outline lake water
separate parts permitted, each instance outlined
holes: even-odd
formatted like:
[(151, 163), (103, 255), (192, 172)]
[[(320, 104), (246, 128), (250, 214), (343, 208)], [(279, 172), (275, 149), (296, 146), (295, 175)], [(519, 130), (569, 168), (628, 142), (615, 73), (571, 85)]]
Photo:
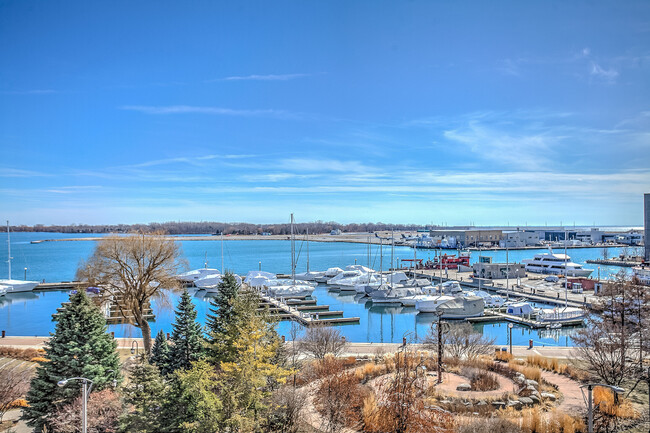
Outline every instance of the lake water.
[[(332, 310), (343, 310), (345, 317), (360, 317), (360, 324), (340, 326), (340, 330), (348, 340), (358, 342), (401, 342), (404, 335), (410, 339), (425, 337), (435, 317), (418, 313), (412, 308), (373, 306), (371, 302), (351, 295), (341, 295), (330, 292), (321, 284), (314, 292), (319, 304), (328, 304)], [(26, 233), (12, 233), (11, 237), (13, 277), (52, 282), (73, 280), (79, 263), (91, 255), (95, 245), (93, 241), (46, 242), (31, 245), (31, 240), (80, 237), (88, 237), (88, 234)], [(68, 293), (63, 291), (50, 291), (6, 295), (0, 299), (0, 329), (6, 330), (8, 335), (37, 336), (47, 335), (55, 328), (51, 316), (62, 303), (68, 299)], [(289, 273), (291, 268), (290, 255), (290, 242), (278, 240), (227, 241), (223, 242), (223, 262), (226, 269), (242, 274), (258, 269), (278, 273)], [(310, 270), (322, 270), (333, 266), (343, 267), (350, 264), (368, 264), (368, 250), (365, 244), (310, 242)], [(179, 241), (188, 270), (203, 267), (207, 257), (209, 267), (221, 268), (221, 243), (219, 239), (200, 241), (184, 241), (179, 237)], [(533, 331), (524, 327), (516, 327), (513, 331), (513, 345), (527, 345), (530, 338), (537, 345), (561, 346), (571, 345), (571, 329)], [(154, 333), (160, 329), (170, 333), (174, 313), (169, 306), (154, 302), (156, 320), (151, 324)], [(475, 325), (484, 333), (495, 338), (498, 344), (508, 344), (507, 327), (505, 323)], [(598, 267), (584, 263), (587, 259), (601, 257), (602, 251), (598, 248), (569, 249), (572, 260), (594, 270)], [(193, 295), (200, 322), (204, 324), (210, 298), (202, 290)], [(109, 328), (118, 336), (139, 336), (139, 330), (127, 325), (113, 325)], [(509, 251), (509, 262), (518, 262), (544, 250)], [(297, 241), (298, 260), (297, 273), (306, 270), (306, 244)], [(393, 258), (413, 258), (413, 248), (395, 246)], [(0, 245), (0, 275), (7, 276), (7, 250)], [(372, 245), (370, 266), (378, 270), (380, 262), (379, 246)], [(494, 262), (505, 262), (505, 251), (486, 251), (481, 254), (492, 257)], [(603, 278), (615, 274), (621, 268), (601, 266), (600, 273)], [(391, 247), (383, 247), (383, 264), (386, 269), (391, 262)], [(277, 328), (281, 335), (289, 336), (290, 322), (281, 322)], [(417, 250), (417, 258), (434, 258), (434, 250)], [(169, 299), (171, 306), (176, 304), (178, 295), (172, 294)], [(608, 253), (612, 256), (619, 254), (618, 248), (610, 248)], [(471, 262), (478, 261), (478, 252), (472, 252)]]

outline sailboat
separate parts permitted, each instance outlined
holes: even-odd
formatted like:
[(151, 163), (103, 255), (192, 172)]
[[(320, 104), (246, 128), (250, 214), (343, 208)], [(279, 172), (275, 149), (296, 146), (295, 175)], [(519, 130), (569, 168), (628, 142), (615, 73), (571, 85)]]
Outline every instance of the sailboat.
[(11, 259), (12, 261), (11, 253), (10, 232), (9, 221), (7, 221), (7, 233), (8, 255), (8, 279), (0, 280), (0, 287), (4, 287), (7, 294), (15, 293), (20, 292), (27, 292), (31, 291), (38, 285), (38, 281), (17, 280), (13, 280), (11, 274)]
[(296, 275), (295, 270), (296, 266), (295, 247), (294, 222), (294, 217), (291, 213), (291, 267), (292, 271), (291, 276), (291, 283), (286, 285), (281, 285), (271, 286), (267, 288), (269, 294), (276, 297), (281, 298), (297, 297), (308, 296), (312, 294), (315, 288), (313, 283), (306, 281), (296, 281)]
[(306, 237), (307, 257), (307, 271), (304, 273), (295, 274), (295, 278), (299, 280), (310, 281), (317, 281), (325, 276), (325, 271), (310, 271), (309, 238), (309, 234), (307, 229)]

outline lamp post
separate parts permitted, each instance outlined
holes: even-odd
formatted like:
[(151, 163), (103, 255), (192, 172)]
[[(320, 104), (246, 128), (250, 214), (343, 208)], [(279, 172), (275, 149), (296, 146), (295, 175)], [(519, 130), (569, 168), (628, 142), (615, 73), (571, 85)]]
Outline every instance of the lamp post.
[[(87, 407), (88, 395), (91, 390), (93, 385), (93, 381), (89, 379), (81, 377), (75, 377), (71, 378), (68, 378), (60, 381), (56, 384), (60, 387), (65, 387), (70, 380), (82, 380), (82, 433), (87, 433)], [(90, 384), (90, 386), (87, 385)]]
[(261, 271), (262, 262), (260, 260), (259, 263), (259, 271)]
[[(624, 389), (619, 387), (606, 384), (594, 383), (584, 385), (580, 386), (581, 390), (586, 387), (588, 391), (587, 403), (588, 409), (588, 433), (594, 433), (593, 418), (593, 401), (592, 394), (593, 388), (598, 386), (608, 388), (615, 392), (617, 394), (622, 394), (626, 391)], [(584, 390), (583, 392), (583, 399), (584, 397)]]
[(26, 277), (27, 269), (25, 266), (24, 271), (24, 279), (26, 282)]
[(508, 323), (509, 335), (509, 351), (512, 356), (513, 351), (512, 350), (512, 330), (514, 326), (512, 323)]
[(131, 344), (131, 352), (132, 356), (134, 353), (136, 357), (138, 356), (139, 352), (139, 345), (137, 340), (133, 340)]

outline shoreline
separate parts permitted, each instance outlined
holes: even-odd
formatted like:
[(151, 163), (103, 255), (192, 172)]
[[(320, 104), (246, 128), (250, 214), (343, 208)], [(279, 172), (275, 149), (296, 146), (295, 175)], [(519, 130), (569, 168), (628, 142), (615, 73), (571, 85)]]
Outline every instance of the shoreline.
[[(350, 233), (348, 234), (332, 235), (328, 234), (310, 235), (308, 240), (312, 242), (337, 243), (380, 244), (380, 239), (375, 234), (363, 233)], [(257, 235), (227, 235), (223, 237), (223, 241), (242, 241), (259, 240), (263, 241), (272, 240), (290, 241), (291, 235), (269, 235), (265, 236)], [(474, 251), (501, 251), (534, 250), (547, 248), (549, 246), (543, 245), (538, 246), (530, 246), (506, 248), (504, 247), (488, 247), (482, 248), (472, 247), (464, 248), (461, 250)], [(187, 236), (167, 235), (165, 239), (177, 241), (222, 241), (221, 236), (205, 235)], [(99, 241), (105, 238), (100, 236), (89, 236), (87, 237), (33, 240), (30, 244), (38, 244), (48, 242)], [(611, 245), (567, 245), (566, 249), (593, 248), (620, 248), (628, 246), (623, 244), (613, 244)], [(431, 251), (448, 251), (453, 252), (459, 250), (448, 248), (417, 248), (418, 250)], [(390, 232), (377, 232), (377, 234), (385, 239), (390, 236)], [(303, 235), (295, 235), (296, 241), (305, 241), (306, 237)], [(415, 235), (415, 233), (407, 232), (399, 232), (399, 235)], [(412, 246), (395, 243), (395, 246), (412, 248)], [(384, 243), (385, 246), (390, 246), (390, 243)]]
[[(348, 342), (345, 352), (342, 356), (372, 356), (378, 353), (392, 353), (397, 351), (402, 348), (402, 344), (398, 343)], [(569, 359), (567, 358), (576, 358), (574, 346), (564, 347), (535, 346), (531, 349), (527, 346), (518, 346), (512, 345), (513, 353), (516, 357), (525, 357), (532, 354), (548, 357)], [(0, 347), (8, 347), (24, 349), (31, 348), (37, 349), (42, 348), (50, 337), (46, 336), (7, 336), (0, 339)], [(137, 342), (140, 348), (143, 348), (142, 338), (115, 338), (118, 344), (118, 349), (130, 349), (133, 342)], [(424, 349), (424, 345), (420, 343), (408, 343), (407, 346), (419, 349)], [(507, 345), (493, 345), (495, 350), (507, 347)], [(286, 340), (285, 345), (291, 345), (292, 341)]]

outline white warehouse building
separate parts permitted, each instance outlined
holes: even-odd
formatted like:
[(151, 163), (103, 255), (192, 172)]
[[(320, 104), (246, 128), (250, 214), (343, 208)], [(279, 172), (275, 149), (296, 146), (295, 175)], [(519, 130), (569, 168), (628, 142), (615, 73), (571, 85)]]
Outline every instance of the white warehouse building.
[(517, 248), (529, 246), (534, 246), (541, 245), (540, 240), (538, 233), (531, 231), (515, 231), (511, 232), (503, 232), (503, 239), (499, 241), (499, 246), (503, 248)]

